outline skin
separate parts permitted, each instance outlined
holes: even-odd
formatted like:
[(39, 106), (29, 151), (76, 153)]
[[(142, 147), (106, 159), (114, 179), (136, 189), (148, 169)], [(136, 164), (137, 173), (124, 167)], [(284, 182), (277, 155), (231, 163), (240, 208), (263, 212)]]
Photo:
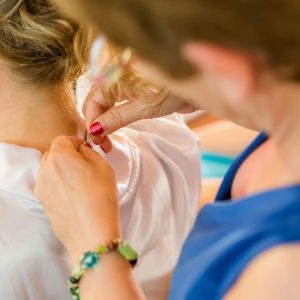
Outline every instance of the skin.
[(234, 157), (238, 155), (256, 138), (258, 133), (254, 131), (244, 128), (226, 120), (220, 120), (204, 126), (203, 127), (195, 128), (194, 129), (201, 142), (203, 149), (213, 152)]
[[(214, 45), (192, 41), (182, 47), (182, 55), (198, 69), (199, 73), (192, 78), (182, 81), (176, 81), (162, 73), (154, 66), (140, 59), (139, 68), (148, 78), (167, 87), (173, 92), (187, 99), (191, 105), (209, 110), (223, 117), (227, 117), (237, 123), (253, 129), (266, 131), (270, 137), (269, 141), (264, 145), (269, 151), (258, 150), (244, 163), (256, 166), (256, 173), (263, 171), (263, 175), (242, 190), (242, 195), (262, 192), (267, 189), (300, 182), (300, 162), (298, 157), (300, 126), (298, 121), (300, 113), (300, 86), (296, 83), (285, 81), (277, 77), (262, 61), (239, 52)], [(36, 189), (36, 193), (44, 203), (55, 231), (65, 245), (70, 245), (68, 249), (71, 257), (75, 257), (84, 249), (90, 249), (94, 242), (98, 244), (103, 242), (102, 236), (108, 237), (112, 229), (117, 230), (119, 221), (112, 222), (111, 218), (117, 215), (117, 208), (104, 198), (111, 199), (115, 186), (113, 180), (107, 182), (99, 193), (100, 197), (95, 197), (96, 189), (91, 196), (82, 182), (92, 187), (92, 183), (87, 183), (84, 174), (80, 176), (76, 171), (87, 163), (76, 142), (72, 144), (72, 140), (65, 137), (62, 141), (55, 141), (53, 145), (59, 144), (55, 151), (54, 160), (50, 149), (48, 157), (44, 159)], [(255, 296), (250, 299), (286, 299), (286, 290), (288, 285), (289, 293), (288, 299), (299, 299), (300, 288), (295, 278), (299, 278), (299, 268), (291, 266), (299, 264), (299, 246), (285, 246), (267, 251), (250, 263), (244, 273), (230, 291), (225, 296), (225, 300), (246, 299), (254, 289)], [(114, 299), (125, 299), (124, 295), (131, 295), (132, 300), (143, 298), (136, 284), (131, 279), (129, 271), (117, 256), (111, 257), (105, 263), (87, 276), (81, 286), (82, 299), (106, 299), (114, 293)], [(128, 115), (134, 112), (123, 107), (118, 118), (113, 120), (120, 123), (111, 125), (104, 115), (97, 118), (108, 132), (113, 128), (117, 128), (133, 120)], [(67, 211), (71, 205), (75, 205), (79, 216), (82, 211), (89, 213), (88, 207), (97, 208), (85, 218), (80, 218), (76, 228), (81, 228), (79, 233), (71, 227), (72, 218)], [(60, 188), (47, 193), (46, 183), (52, 182), (58, 175), (61, 179)], [(102, 281), (105, 273), (107, 281), (114, 282), (116, 276), (127, 285), (110, 284), (106, 286)], [(104, 162), (91, 169), (94, 175), (89, 175), (90, 181), (97, 177), (96, 173), (101, 171)], [(76, 192), (71, 199), (64, 200), (66, 194), (76, 186)], [(101, 218), (101, 229), (89, 225)], [(82, 240), (84, 235), (95, 238), (95, 242)], [(65, 154), (66, 148), (70, 151), (64, 160), (55, 158)], [(236, 180), (249, 170), (246, 166), (237, 177)], [(263, 274), (262, 283), (258, 282), (259, 274)], [(122, 265), (125, 269), (123, 273), (117, 271)], [(135, 109), (140, 113), (140, 105)], [(99, 199), (103, 199), (98, 207)], [(291, 260), (279, 259), (283, 257)], [(116, 237), (111, 235), (111, 240)]]
[(39, 88), (35, 86), (21, 83), (20, 79), (10, 72), (3, 62), (0, 61), (0, 103), (1, 107), (0, 116), (0, 124), (1, 128), (0, 135), (0, 140), (4, 142), (37, 149), (43, 153), (49, 149), (54, 138), (59, 135), (63, 134), (83, 137), (84, 133), (84, 124), (75, 108), (74, 97), (69, 86), (62, 84), (52, 88)]
[(134, 93), (125, 95), (124, 98), (129, 100), (122, 105), (113, 106), (117, 104), (110, 100), (109, 101), (104, 98), (101, 93), (101, 86), (94, 85), (90, 91), (85, 101), (83, 111), (86, 118), (86, 124), (88, 131), (93, 123), (100, 122), (104, 129), (102, 136), (93, 136), (93, 142), (98, 145), (102, 146), (104, 138), (119, 129), (141, 119), (150, 119), (165, 116), (175, 112), (184, 113), (190, 113), (195, 111), (197, 109), (192, 105), (185, 101), (183, 97), (174, 96), (173, 94), (170, 94), (168, 90), (164, 89), (160, 92), (155, 92), (140, 96), (135, 96)]

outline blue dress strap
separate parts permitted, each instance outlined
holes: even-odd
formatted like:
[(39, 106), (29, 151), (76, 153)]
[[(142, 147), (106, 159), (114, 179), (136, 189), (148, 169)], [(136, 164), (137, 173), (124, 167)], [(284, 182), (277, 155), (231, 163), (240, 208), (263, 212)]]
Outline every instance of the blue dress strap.
[(229, 169), (223, 180), (219, 190), (216, 197), (216, 201), (219, 201), (231, 199), (231, 188), (236, 174), (241, 165), (251, 153), (255, 150), (267, 140), (267, 136), (264, 132), (258, 135), (258, 136), (246, 149), (243, 153), (238, 156), (238, 157), (233, 163)]

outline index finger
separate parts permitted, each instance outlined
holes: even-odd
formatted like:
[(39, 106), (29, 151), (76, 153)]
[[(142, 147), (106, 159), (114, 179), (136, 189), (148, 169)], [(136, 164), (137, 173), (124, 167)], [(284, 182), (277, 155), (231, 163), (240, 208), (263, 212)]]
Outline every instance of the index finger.
[(115, 103), (112, 99), (108, 99), (103, 96), (102, 91), (102, 87), (99, 85), (94, 85), (91, 89), (86, 98), (83, 107), (83, 113), (86, 119), (87, 127), (88, 128), (92, 125), (93, 121), (102, 114), (104, 113), (112, 107), (113, 107)]
[(84, 143), (84, 141), (78, 138), (71, 136), (59, 136), (53, 141), (51, 145), (50, 152), (57, 150), (63, 149), (74, 150), (78, 151), (80, 145)]

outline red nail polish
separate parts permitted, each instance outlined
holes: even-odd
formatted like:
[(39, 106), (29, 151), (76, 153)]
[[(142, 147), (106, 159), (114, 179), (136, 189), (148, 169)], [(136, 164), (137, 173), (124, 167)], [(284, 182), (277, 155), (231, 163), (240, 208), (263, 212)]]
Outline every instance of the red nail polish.
[(102, 126), (99, 122), (95, 123), (90, 127), (90, 132), (93, 136), (97, 136), (101, 135), (104, 131), (103, 127)]

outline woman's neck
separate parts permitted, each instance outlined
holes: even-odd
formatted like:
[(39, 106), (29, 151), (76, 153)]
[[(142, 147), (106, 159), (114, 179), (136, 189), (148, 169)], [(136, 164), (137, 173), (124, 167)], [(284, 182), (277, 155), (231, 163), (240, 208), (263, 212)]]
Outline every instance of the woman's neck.
[(240, 168), (236, 176), (232, 189), (232, 194), (233, 198), (240, 198), (255, 193), (261, 192), (267, 190), (300, 183), (300, 161), (299, 157), (300, 147), (300, 88), (296, 85), (291, 85), (287, 86), (282, 86), (274, 89), (275, 93), (268, 99), (264, 103), (260, 98), (256, 115), (256, 124), (260, 124), (259, 127), (267, 131), (270, 138), (266, 143), (254, 151), (246, 160)]
[(73, 94), (70, 88), (65, 86), (46, 89), (39, 89), (26, 87), (22, 89), (18, 86), (13, 84), (9, 84), (0, 88), (0, 142), (14, 144), (25, 147), (35, 148), (43, 153), (48, 150), (53, 140), (60, 135), (74, 135), (82, 138), (84, 134), (84, 125), (76, 109)]

